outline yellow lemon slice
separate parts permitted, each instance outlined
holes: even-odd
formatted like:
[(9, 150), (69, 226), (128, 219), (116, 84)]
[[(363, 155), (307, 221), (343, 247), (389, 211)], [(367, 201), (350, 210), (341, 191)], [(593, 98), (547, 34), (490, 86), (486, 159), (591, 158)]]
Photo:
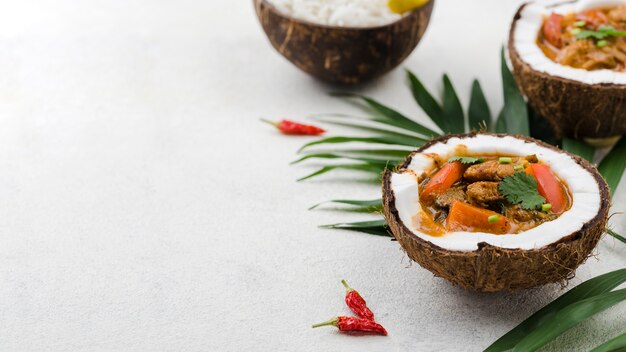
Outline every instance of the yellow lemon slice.
[(400, 14), (413, 10), (422, 6), (430, 0), (389, 0), (388, 7), (392, 12)]

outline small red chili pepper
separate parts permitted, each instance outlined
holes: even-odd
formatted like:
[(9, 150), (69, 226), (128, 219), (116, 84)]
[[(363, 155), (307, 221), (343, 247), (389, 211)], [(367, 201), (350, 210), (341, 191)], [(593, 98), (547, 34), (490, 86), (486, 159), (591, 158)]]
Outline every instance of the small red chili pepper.
[(315, 328), (323, 326), (334, 326), (338, 327), (339, 331), (346, 332), (362, 332), (369, 333), (386, 336), (387, 332), (383, 326), (371, 320), (356, 317), (344, 316), (338, 316), (328, 321), (311, 326)]
[(321, 128), (316, 126), (303, 124), (288, 120), (282, 120), (278, 122), (268, 121), (270, 120), (261, 119), (262, 121), (270, 124), (274, 126), (278, 129), (284, 134), (289, 135), (310, 135), (315, 136), (320, 135), (326, 132), (325, 130)]
[(374, 314), (367, 306), (366, 301), (362, 297), (357, 291), (350, 287), (346, 281), (342, 279), (341, 282), (346, 289), (345, 301), (347, 305), (358, 317), (370, 320), (374, 320)]

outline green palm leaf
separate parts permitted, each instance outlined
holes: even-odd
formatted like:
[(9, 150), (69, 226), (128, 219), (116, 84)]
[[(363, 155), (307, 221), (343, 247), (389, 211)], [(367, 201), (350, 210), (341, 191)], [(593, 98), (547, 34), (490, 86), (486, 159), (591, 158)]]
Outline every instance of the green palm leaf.
[(438, 136), (438, 133), (430, 129), (407, 117), (399, 112), (368, 97), (355, 94), (345, 93), (333, 93), (332, 96), (359, 98), (367, 104), (371, 109), (380, 114), (379, 119), (372, 119), (381, 122), (380, 118), (388, 123), (395, 125), (395, 126), (407, 129), (428, 137)]
[(579, 301), (568, 306), (559, 311), (552, 317), (544, 321), (540, 328), (534, 330), (518, 343), (513, 350), (514, 352), (519, 351), (535, 351), (548, 343), (572, 327), (578, 324), (584, 320), (613, 306), (626, 299), (626, 289), (621, 289), (615, 291), (604, 293)]
[(295, 164), (302, 162), (306, 160), (315, 159), (346, 159), (365, 162), (375, 164), (379, 163), (386, 164), (391, 161), (392, 162), (397, 162), (403, 159), (401, 158), (379, 157), (363, 157), (350, 155), (346, 154), (330, 153), (317, 153), (306, 155), (290, 163)]
[(589, 352), (613, 352), (626, 351), (626, 333), (624, 333), (598, 346)]
[(327, 204), (344, 204), (358, 207), (367, 209), (367, 210), (372, 212), (379, 211), (382, 207), (382, 199), (378, 199), (368, 200), (350, 200), (344, 199), (332, 200), (316, 204), (308, 209), (312, 210), (322, 205)]
[[(361, 130), (372, 131), (388, 135), (392, 135), (415, 136), (419, 138), (430, 138), (430, 136), (425, 136), (415, 132), (413, 128), (407, 128), (407, 125), (397, 123), (384, 117), (376, 117), (376, 115), (371, 117), (365, 117), (343, 114), (338, 114), (324, 114), (314, 115), (313, 118), (320, 121), (320, 122), (349, 127)], [(399, 132), (385, 128), (382, 128), (387, 126), (402, 129), (410, 133)], [(382, 125), (387, 125), (385, 126), (374, 126), (370, 124), (366, 124), (364, 121), (373, 122)], [(334, 118), (345, 119), (345, 121), (329, 120), (327, 118)]]
[(428, 91), (421, 82), (411, 71), (407, 71), (410, 87), (414, 98), (417, 103), (423, 110), (440, 129), (445, 132), (449, 132), (451, 130), (448, 119), (446, 119), (444, 110)]
[(474, 80), (472, 85), (470, 103), (468, 110), (469, 130), (480, 130), (484, 127), (489, 130), (492, 122), (491, 113), (483, 91), (478, 80)]
[(592, 163), (595, 152), (595, 148), (592, 147), (581, 141), (568, 138), (563, 138), (562, 145), (563, 149), (569, 152), (582, 157)]
[(599, 165), (598, 169), (605, 179), (610, 187), (611, 193), (613, 195), (618, 186), (626, 167), (626, 138), (622, 138), (613, 148), (609, 153), (602, 161)]
[(503, 84), (504, 106), (498, 120), (498, 124), (505, 126), (507, 133), (516, 134), (530, 135), (530, 130), (528, 116), (528, 110), (527, 105), (519, 91), (512, 74), (507, 65), (504, 53), (504, 49), (501, 50), (501, 71)]
[(306, 144), (300, 148), (299, 152), (315, 145), (348, 143), (353, 142), (367, 143), (411, 146), (412, 147), (416, 147), (424, 144), (426, 140), (418, 138), (403, 138), (386, 136), (366, 137), (335, 136), (337, 137), (329, 137), (314, 141)]
[(373, 163), (351, 164), (347, 164), (329, 165), (325, 166), (318, 170), (312, 173), (297, 180), (297, 181), (301, 181), (309, 179), (329, 172), (338, 169), (349, 170), (362, 171), (370, 173), (379, 174), (389, 165), (385, 162), (378, 164)]
[(401, 138), (419, 138), (424, 139), (424, 136), (421, 136), (410, 130), (404, 129), (408, 133), (391, 130), (387, 128), (383, 128), (386, 126), (378, 126), (380, 122), (372, 120), (365, 120), (366, 121), (373, 121), (377, 124), (375, 125), (370, 122), (369, 124), (364, 122), (364, 119), (353, 118), (349, 119), (338, 120), (320, 119), (320, 121), (326, 124), (330, 124), (353, 128), (355, 129), (379, 133), (388, 136), (397, 136)]
[(530, 131), (532, 137), (553, 145), (559, 145), (558, 140), (555, 134), (554, 130), (547, 120), (539, 115), (532, 107), (528, 106), (528, 110), (529, 112), (528, 117), (530, 125)]
[(455, 90), (448, 76), (444, 74), (443, 79), (444, 94), (443, 99), (443, 109), (445, 117), (448, 121), (449, 130), (445, 131), (452, 133), (465, 133), (465, 119), (463, 109)]
[(344, 157), (339, 154), (331, 153), (312, 153), (314, 154), (309, 154), (302, 157), (291, 162), (290, 164), (293, 165), (297, 164), (310, 159), (335, 159), (342, 158)]
[(500, 133), (507, 133), (508, 130), (507, 129), (506, 122), (504, 116), (504, 108), (499, 114), (496, 121), (495, 126), (495, 132)]
[(561, 296), (528, 318), (496, 341), (485, 350), (485, 352), (494, 352), (507, 351), (513, 348), (533, 332), (538, 329), (542, 329), (546, 322), (554, 318), (560, 311), (573, 304), (598, 295), (603, 294), (612, 290), (626, 281), (626, 269), (622, 269), (607, 273), (586, 281)]
[(624, 243), (626, 243), (626, 239), (625, 237), (618, 234), (612, 230), (611, 229), (607, 229), (607, 233), (618, 240)]
[(339, 229), (355, 231), (362, 232), (374, 235), (383, 236), (391, 236), (388, 231), (388, 227), (385, 220), (381, 219), (382, 220), (364, 221), (360, 222), (344, 223), (325, 225), (320, 226), (321, 228), (332, 229)]
[[(381, 158), (387, 158), (395, 160), (397, 159), (400, 160), (404, 159), (412, 152), (413, 148), (405, 147), (408, 149), (389, 149), (385, 148), (375, 149), (359, 149), (343, 148), (333, 149), (331, 153), (354, 156), (369, 156)], [(312, 152), (312, 154), (317, 154), (317, 152)]]

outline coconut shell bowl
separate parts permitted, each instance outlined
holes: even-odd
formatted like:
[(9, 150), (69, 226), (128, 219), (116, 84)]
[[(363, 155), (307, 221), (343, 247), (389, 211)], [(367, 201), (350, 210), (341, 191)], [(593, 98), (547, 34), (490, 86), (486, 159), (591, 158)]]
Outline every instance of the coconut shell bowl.
[(359, 84), (380, 77), (396, 67), (406, 59), (415, 48), (424, 34), (429, 22), (435, 0), (431, 0), (423, 6), (405, 15), (397, 21), (383, 26), (358, 28), (354, 27), (339, 27), (317, 24), (293, 18), (280, 12), (266, 0), (253, 0), (258, 18), (273, 47), (283, 56), (303, 71), (319, 79), (330, 83), (346, 85)]
[(622, 135), (626, 134), (626, 73), (614, 71), (610, 69), (593, 69), (575, 68), (552, 61), (540, 48), (537, 43), (537, 37), (545, 19), (553, 13), (565, 15), (601, 8), (622, 5), (626, 5), (624, 0), (572, 0), (560, 2), (532, 1), (521, 6), (515, 16), (510, 29), (508, 47), (514, 75), (520, 89), (534, 109), (550, 123), (557, 135), (581, 139), (592, 145), (606, 147), (614, 144)]

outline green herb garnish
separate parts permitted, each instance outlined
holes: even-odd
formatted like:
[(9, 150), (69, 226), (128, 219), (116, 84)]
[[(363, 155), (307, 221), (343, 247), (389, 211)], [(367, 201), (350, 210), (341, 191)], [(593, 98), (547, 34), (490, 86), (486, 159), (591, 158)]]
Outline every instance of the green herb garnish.
[(540, 208), (545, 202), (545, 198), (538, 193), (537, 186), (537, 182), (535, 178), (523, 172), (516, 172), (515, 174), (505, 177), (500, 183), (498, 188), (501, 193), (510, 204), (521, 204), (522, 208), (529, 210)]
[(524, 169), (523, 165), (515, 165), (514, 168), (515, 171), (522, 171)]
[(502, 164), (508, 164), (512, 163), (512, 158), (510, 157), (500, 157), (499, 159), (499, 163)]
[(611, 26), (601, 26), (596, 30), (586, 30), (582, 31), (576, 35), (576, 38), (579, 39), (596, 38), (594, 39), (601, 40), (607, 37), (626, 37), (626, 31), (618, 31), (615, 27)]
[(579, 28), (575, 28), (570, 30), (570, 34), (575, 35), (579, 35), (577, 34), (581, 33), (582, 30)]
[(597, 47), (601, 48), (607, 46), (608, 44), (609, 43), (605, 40), (601, 40), (596, 43)]
[(448, 162), (460, 161), (463, 164), (471, 164), (480, 163), (484, 162), (484, 159), (480, 158), (461, 156), (456, 156), (449, 159), (448, 158)]
[(542, 204), (541, 206), (541, 210), (544, 212), (548, 212), (552, 209), (552, 205), (549, 203), (545, 203), (547, 204)]
[(586, 23), (585, 21), (578, 21), (573, 23), (573, 25), (576, 27), (583, 27), (587, 24)]
[(497, 215), (492, 215), (488, 217), (488, 222), (491, 223), (497, 223), (499, 220), (499, 216)]

